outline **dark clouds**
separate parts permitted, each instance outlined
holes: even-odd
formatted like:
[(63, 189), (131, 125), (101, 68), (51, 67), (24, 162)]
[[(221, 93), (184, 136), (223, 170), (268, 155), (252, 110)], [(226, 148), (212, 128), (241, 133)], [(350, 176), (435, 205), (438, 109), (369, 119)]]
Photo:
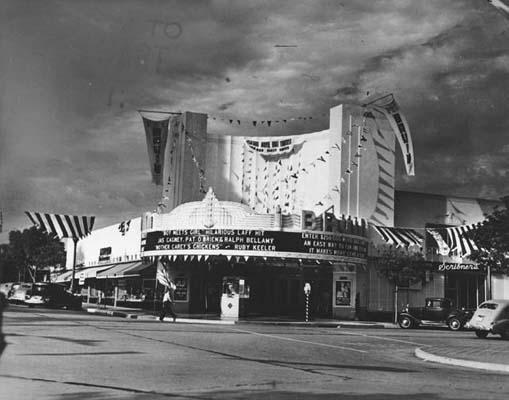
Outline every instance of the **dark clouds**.
[[(272, 2), (266, 1), (42, 1), (6, 0), (1, 5), (0, 114), (0, 202), (8, 230), (27, 224), (21, 214), (24, 209), (97, 214), (99, 226), (151, 209), (158, 201), (158, 188), (151, 186), (141, 121), (135, 109), (146, 108), (221, 113), (234, 119), (278, 119), (298, 115), (319, 115), (340, 102), (362, 100), (368, 92), (394, 92), (412, 128), (416, 158), (416, 177), (405, 177), (399, 164), (397, 184), (402, 189), (496, 198), (507, 193), (509, 119), (507, 115), (509, 58), (508, 49), (509, 22), (484, 1), (471, 0), (418, 2), (413, 0)], [(328, 128), (326, 117), (298, 127), (301, 132)]]

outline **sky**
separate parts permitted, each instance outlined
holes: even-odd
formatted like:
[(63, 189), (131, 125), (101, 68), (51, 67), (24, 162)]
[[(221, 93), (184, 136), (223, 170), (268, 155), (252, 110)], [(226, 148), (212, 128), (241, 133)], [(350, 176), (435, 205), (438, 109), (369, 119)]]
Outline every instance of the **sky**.
[[(24, 210), (66, 214), (96, 216), (96, 227), (109, 225), (154, 209), (162, 190), (151, 183), (145, 136), (138, 109), (200, 112), (244, 120), (265, 120), (328, 113), (329, 108), (342, 103), (359, 103), (370, 93), (393, 93), (408, 121), (413, 136), (416, 176), (406, 176), (401, 162), (397, 167), (396, 189), (492, 199), (509, 194), (509, 19), (485, 0), (270, 1), (34, 0), (1, 0), (0, 11), (0, 208), (3, 212), (4, 230), (0, 242), (6, 241), (8, 231), (31, 226)], [(327, 118), (305, 124), (301, 128), (310, 132), (329, 128)], [(259, 134), (269, 136), (271, 128), (263, 127)]]

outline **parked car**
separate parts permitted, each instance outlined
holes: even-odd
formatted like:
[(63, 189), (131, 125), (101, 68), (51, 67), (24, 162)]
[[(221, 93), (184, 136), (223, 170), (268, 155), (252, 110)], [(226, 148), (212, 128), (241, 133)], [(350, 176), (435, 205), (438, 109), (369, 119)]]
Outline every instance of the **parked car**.
[(29, 307), (40, 306), (42, 305), (50, 307), (61, 307), (71, 309), (81, 309), (82, 303), (81, 296), (75, 295), (69, 292), (62, 286), (55, 283), (34, 283), (31, 288), (31, 289), (26, 292), (25, 302)]
[(8, 301), (8, 302), (13, 303), (22, 304), (24, 303), (27, 290), (31, 289), (32, 285), (32, 283), (17, 282), (12, 285), (7, 297)]
[(456, 331), (463, 328), (472, 315), (472, 310), (459, 309), (453, 308), (451, 299), (443, 298), (425, 298), (425, 307), (416, 307), (412, 308), (407, 305), (398, 315), (398, 323), (401, 328), (406, 329), (417, 327), (423, 325), (430, 325), (435, 326), (440, 325), (447, 326), (452, 330)]
[(11, 289), (14, 284), (14, 282), (7, 282), (3, 283), (0, 283), (0, 293), (3, 293), (6, 299), (7, 299), (8, 296)]
[(479, 305), (479, 306), (466, 326), (467, 328), (475, 330), (476, 336), (480, 338), (486, 338), (488, 334), (499, 334), (504, 339), (509, 340), (509, 300), (488, 300)]

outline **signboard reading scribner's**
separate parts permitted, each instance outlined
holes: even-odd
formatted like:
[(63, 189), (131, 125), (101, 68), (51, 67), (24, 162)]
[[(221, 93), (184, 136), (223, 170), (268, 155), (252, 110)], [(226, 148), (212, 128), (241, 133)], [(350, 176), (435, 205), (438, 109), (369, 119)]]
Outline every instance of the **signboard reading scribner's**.
[(365, 258), (367, 254), (367, 239), (343, 234), (320, 232), (290, 232), (259, 230), (231, 229), (184, 229), (180, 230), (172, 230), (147, 232), (142, 241), (142, 252), (144, 256), (165, 255), (198, 255), (202, 254), (215, 255), (262, 256), (307, 258), (331, 260), (349, 258)]

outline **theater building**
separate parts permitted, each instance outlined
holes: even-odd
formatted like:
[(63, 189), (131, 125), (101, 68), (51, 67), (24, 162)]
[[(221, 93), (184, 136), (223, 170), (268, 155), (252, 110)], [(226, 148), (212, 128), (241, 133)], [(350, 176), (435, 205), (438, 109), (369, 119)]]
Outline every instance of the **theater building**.
[[(259, 124), (231, 120), (221, 121), (206, 115), (187, 112), (159, 120), (143, 118), (153, 181), (163, 189), (158, 211), (144, 213), (141, 217), (96, 230), (78, 243), (77, 260), (84, 267), (77, 274), (83, 295), (95, 301), (153, 307), (161, 288), (155, 280), (156, 264), (161, 262), (177, 284), (176, 298), (177, 312), (220, 315), (227, 319), (251, 315), (283, 315), (303, 317), (307, 305), (313, 317), (349, 319), (389, 313), (406, 302), (421, 304), (425, 296), (450, 296), (460, 305), (470, 305), (486, 297), (485, 276), (480, 272), (445, 268), (470, 264), (467, 260), (440, 258), (432, 253), (433, 243), (424, 230), (429, 226), (470, 224), (481, 221), (484, 213), (499, 203), (397, 191), (394, 187), (396, 140), (389, 122), (357, 106), (341, 105), (330, 109), (328, 130), (284, 136), (297, 121), (264, 121), (266, 135), (260, 137)], [(411, 288), (401, 288), (397, 301), (394, 296), (394, 286), (376, 269), (376, 258), (385, 245), (423, 253), (430, 262), (426, 279)], [(413, 171), (413, 154), (400, 142), (408, 171)], [(463, 220), (452, 220), (451, 214), (462, 203)], [(492, 288), (509, 297), (504, 284)], [(244, 136), (229, 135), (233, 124)], [(312, 288), (307, 296), (303, 287)]]

